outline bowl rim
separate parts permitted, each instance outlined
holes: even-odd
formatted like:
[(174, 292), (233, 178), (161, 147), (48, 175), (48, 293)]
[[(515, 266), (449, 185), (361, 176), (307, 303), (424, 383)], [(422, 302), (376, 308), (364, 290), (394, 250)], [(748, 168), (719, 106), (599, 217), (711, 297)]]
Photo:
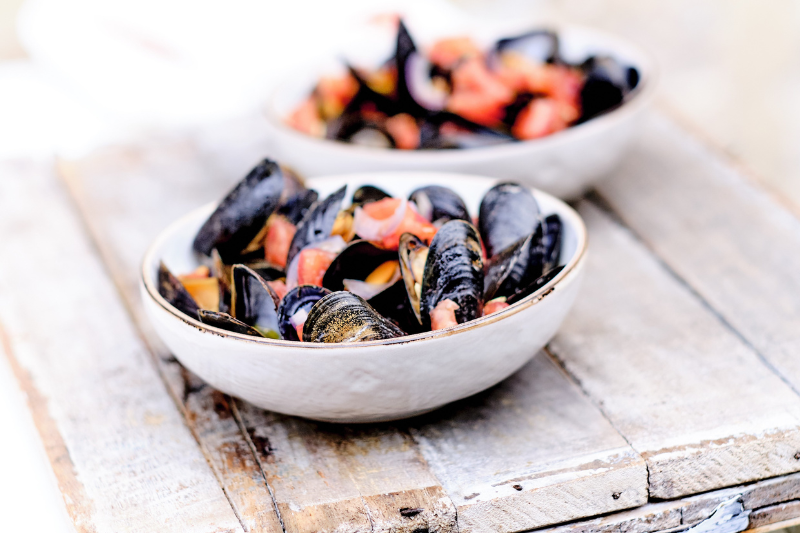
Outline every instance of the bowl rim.
[[(500, 311), (447, 328), (388, 339), (353, 343), (310, 343), (251, 336), (226, 330), (205, 324), (186, 315), (170, 304), (161, 296), (151, 275), (148, 271), (154, 263), (156, 253), (176, 229), (186, 224), (187, 219), (197, 216), (200, 211), (210, 211), (219, 202), (211, 202), (188, 212), (164, 228), (149, 246), (143, 257), (140, 269), (140, 282), (146, 293), (155, 304), (194, 329), (226, 338), (269, 346), (298, 349), (333, 349), (370, 347), (380, 345), (398, 345), (409, 344), (447, 337), (486, 326), (523, 311), (539, 303), (582, 265), (588, 251), (588, 233), (583, 219), (570, 205), (553, 195), (523, 184), (537, 196), (544, 196), (565, 208), (566, 215), (577, 236), (576, 251), (557, 275), (538, 290), (519, 301)], [(496, 178), (460, 173), (412, 170), (408, 171), (361, 172), (308, 178), (314, 181), (351, 181), (360, 177), (395, 177), (403, 175), (424, 175), (451, 180), (463, 179), (485, 181), (489, 184), (500, 182)]]
[[(277, 134), (316, 146), (322, 150), (339, 151), (342, 155), (399, 164), (415, 161), (421, 163), (460, 163), (512, 156), (534, 150), (547, 151), (554, 146), (566, 144), (583, 137), (590, 137), (631, 115), (636, 113), (654, 99), (659, 75), (657, 64), (653, 54), (639, 44), (613, 33), (583, 25), (558, 23), (548, 23), (540, 26), (558, 32), (582, 32), (599, 38), (627, 51), (640, 58), (640, 64), (633, 65), (641, 72), (639, 83), (619, 106), (586, 121), (540, 138), (465, 149), (447, 150), (403, 150), (369, 147), (311, 136), (298, 131), (287, 125), (275, 105), (276, 100), (295, 80), (308, 75), (309, 70), (319, 70), (320, 61), (306, 64), (304, 69), (298, 69), (275, 85), (262, 109), (268, 124)], [(330, 65), (337, 58), (330, 56), (325, 64)]]

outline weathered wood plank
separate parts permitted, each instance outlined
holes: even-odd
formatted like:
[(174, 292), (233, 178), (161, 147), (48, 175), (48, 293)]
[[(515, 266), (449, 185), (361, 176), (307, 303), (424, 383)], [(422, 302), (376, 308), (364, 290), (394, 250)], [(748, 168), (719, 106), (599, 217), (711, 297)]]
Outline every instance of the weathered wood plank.
[(319, 423), (263, 411), (243, 402), (237, 402), (243, 422), (257, 452), (287, 531), (308, 532), (320, 531), (363, 532), (412, 532), (423, 530), (434, 532), (456, 531), (456, 511), (450, 499), (431, 472), (410, 435), (391, 426), (348, 426)]
[(670, 499), (800, 470), (800, 461), (794, 457), (800, 450), (800, 399), (777, 375), (679, 280), (673, 277), (631, 234), (590, 203), (583, 203), (580, 208), (589, 228), (591, 248), (586, 282), (576, 304), (551, 346), (555, 354), (637, 452), (643, 456), (648, 464), (650, 497)]
[(428, 417), (425, 424), (411, 429), (430, 465), (457, 506), (460, 532), (513, 532), (642, 505), (647, 501), (647, 472), (643, 461), (580, 391), (552, 361), (546, 353), (540, 353), (526, 367), (511, 378), (488, 392), (444, 408)]
[(231, 532), (243, 530), (195, 441), (163, 387), (150, 360), (80, 222), (67, 195), (56, 178), (52, 162), (2, 163), (0, 186), (0, 319), (2, 326), (2, 347), (27, 395), (70, 514), (78, 531), (109, 532)]
[(782, 522), (800, 517), (800, 500), (795, 500), (759, 509), (750, 514), (750, 529), (762, 527), (777, 522)]
[[(150, 240), (172, 220), (189, 210), (224, 193), (247, 168), (237, 168), (231, 159), (241, 158), (243, 167), (249, 164), (247, 150), (253, 144), (245, 142), (244, 149), (226, 151), (227, 158), (202, 149), (206, 145), (201, 139), (180, 137), (154, 140), (139, 147), (111, 148), (81, 162), (61, 162), (60, 171), (76, 201), (106, 263), (148, 344), (175, 400), (183, 410), (187, 423), (197, 438), (244, 528), (253, 532), (281, 533), (282, 528), (262, 473), (233, 415), (229, 399), (210, 388), (180, 365), (158, 339), (143, 312), (138, 291), (138, 265)], [(227, 137), (225, 145), (241, 136)]]
[(727, 322), (800, 392), (800, 219), (730, 164), (663, 115), (653, 114), (646, 121), (630, 155), (616, 174), (599, 188), (603, 197), (638, 235)]

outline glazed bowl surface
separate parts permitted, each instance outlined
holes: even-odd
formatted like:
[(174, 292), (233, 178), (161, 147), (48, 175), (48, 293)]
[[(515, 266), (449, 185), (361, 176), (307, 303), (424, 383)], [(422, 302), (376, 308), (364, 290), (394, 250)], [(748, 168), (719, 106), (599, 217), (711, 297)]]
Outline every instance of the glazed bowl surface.
[[(419, 414), (486, 389), (508, 377), (533, 357), (552, 338), (574, 301), (581, 282), (587, 249), (586, 231), (580, 216), (569, 206), (551, 195), (533, 190), (544, 214), (558, 213), (564, 223), (560, 263), (566, 267), (540, 290), (502, 311), (448, 329), (387, 340), (347, 344), (318, 344), (249, 337), (208, 326), (179, 312), (157, 293), (157, 268), (162, 259), (174, 273), (191, 271), (200, 263), (191, 246), (195, 233), (215, 207), (206, 205), (177, 220), (159, 235), (144, 256), (140, 289), (144, 307), (159, 336), (182, 364), (218, 389), (263, 408), (287, 414), (334, 422), (371, 422), (399, 419)], [(424, 172), (390, 172), (344, 175), (311, 179), (306, 183), (323, 197), (346, 183), (349, 195), (360, 185), (373, 184), (396, 196), (405, 197), (418, 186), (437, 184), (451, 187), (461, 195), (472, 213), (476, 215), (481, 197), (497, 180), (473, 176)]]
[[(542, 190), (563, 199), (574, 199), (612, 172), (624, 154), (640, 124), (642, 113), (651, 103), (657, 77), (656, 68), (650, 54), (625, 39), (600, 31), (578, 26), (550, 26), (558, 32), (563, 55), (567, 61), (581, 61), (591, 54), (607, 54), (637, 69), (641, 80), (622, 105), (586, 122), (538, 139), (460, 150), (401, 150), (367, 147), (313, 137), (292, 129), (283, 120), (311, 91), (321, 74), (344, 71), (341, 62), (333, 58), (308, 67), (278, 85), (269, 99), (265, 111), (267, 127), (274, 156), (306, 176), (373, 171), (420, 170), (467, 173), (493, 176), (501, 179), (517, 181)], [(493, 38), (508, 35), (501, 32)], [(483, 41), (492, 42), (485, 34)]]

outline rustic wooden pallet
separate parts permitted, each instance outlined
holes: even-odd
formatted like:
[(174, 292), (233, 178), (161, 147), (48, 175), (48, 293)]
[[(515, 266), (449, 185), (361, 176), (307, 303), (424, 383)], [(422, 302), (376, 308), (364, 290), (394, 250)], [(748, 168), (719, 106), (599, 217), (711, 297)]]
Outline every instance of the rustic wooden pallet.
[(800, 220), (726, 161), (663, 115), (653, 113), (620, 170), (578, 206), (590, 230), (590, 258), (583, 293), (552, 345), (512, 378), (497, 387), (419, 419), (376, 426), (331, 426), (266, 412), (217, 392), (181, 367), (155, 337), (142, 312), (137, 288), (139, 260), (147, 244), (166, 224), (192, 208), (222, 195), (269, 147), (256, 118), (209, 133), (151, 139), (134, 147), (107, 149), (81, 161), (58, 163), (60, 181), (51, 162), (3, 164), (0, 185), (0, 334), (3, 350), (26, 393), (75, 526), (78, 531), (409, 531), (614, 531), (639, 532), (682, 531), (705, 520), (762, 530), (800, 517), (800, 370), (800, 277)]

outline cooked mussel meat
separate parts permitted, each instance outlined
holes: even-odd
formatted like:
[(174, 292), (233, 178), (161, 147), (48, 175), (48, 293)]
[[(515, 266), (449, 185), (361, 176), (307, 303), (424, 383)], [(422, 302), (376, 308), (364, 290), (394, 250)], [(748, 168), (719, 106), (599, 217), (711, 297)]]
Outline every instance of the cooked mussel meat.
[(303, 328), (303, 341), (308, 342), (331, 343), (341, 343), (360, 342), (389, 339), (406, 335), (401, 329), (383, 317), (362, 298), (352, 293), (345, 291), (331, 293), (318, 301), (310, 311)]
[(283, 174), (278, 164), (266, 158), (254, 168), (222, 201), (198, 232), (193, 243), (193, 249), (207, 257), (215, 247), (225, 261), (231, 261), (261, 232), (268, 218), (278, 206), (284, 186)]
[(481, 316), (484, 302), (483, 293), (484, 283), (483, 260), (480, 241), (477, 230), (470, 223), (460, 220), (453, 220), (443, 225), (432, 240), (426, 261), (420, 298), (420, 314), (424, 325), (429, 326), (431, 319), (430, 315), (440, 302), (449, 300), (459, 306), (455, 311), (455, 317), (458, 323), (463, 323)]
[(408, 199), (414, 202), (419, 213), (429, 221), (435, 224), (442, 224), (450, 220), (454, 220), (458, 219), (467, 221), (471, 220), (466, 206), (460, 196), (451, 189), (446, 187), (434, 185), (419, 188), (413, 191), (410, 195)]
[(316, 303), (331, 292), (327, 289), (311, 285), (301, 285), (290, 290), (281, 301), (277, 311), (278, 315), (279, 330), (281, 338), (287, 340), (299, 341), (300, 337), (298, 333), (303, 327), (309, 312)]
[(411, 309), (418, 323), (422, 326), (423, 322), (420, 306), (423, 279), (429, 251), (428, 246), (416, 236), (409, 233), (404, 233), (401, 237), (398, 252), (402, 278), (407, 294)]
[(163, 262), (160, 262), (158, 270), (158, 292), (167, 302), (188, 316), (197, 319), (198, 315), (199, 307), (196, 302), (191, 296), (177, 277), (172, 274)]
[(529, 189), (516, 183), (506, 182), (494, 186), (485, 195), (480, 205), (479, 214), (479, 227), (481, 236), (489, 258), (500, 252), (534, 232), (539, 222), (540, 211), (538, 204)]
[(279, 327), (277, 311), (280, 299), (273, 289), (269, 286), (267, 281), (250, 268), (244, 265), (238, 264), (233, 266), (232, 272), (231, 313), (233, 317), (254, 328), (265, 337), (274, 338), (279, 338)]
[(258, 330), (236, 319), (227, 313), (221, 312), (216, 312), (204, 310), (200, 310), (198, 314), (200, 322), (215, 327), (236, 333), (259, 337), (264, 337)]

